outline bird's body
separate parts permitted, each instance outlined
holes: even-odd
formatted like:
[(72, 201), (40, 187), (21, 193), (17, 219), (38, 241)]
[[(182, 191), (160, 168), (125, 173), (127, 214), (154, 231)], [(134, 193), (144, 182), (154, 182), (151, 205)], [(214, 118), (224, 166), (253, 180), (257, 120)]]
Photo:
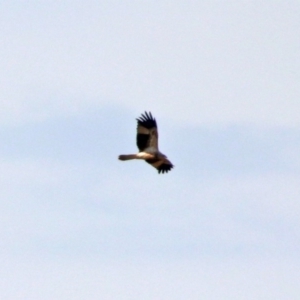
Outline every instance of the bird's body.
[(120, 155), (118, 160), (126, 161), (124, 160), (138, 159), (142, 159), (157, 169), (159, 173), (169, 172), (174, 166), (168, 159), (167, 156), (160, 152), (158, 148), (158, 133), (156, 120), (152, 116), (151, 112), (145, 112), (141, 117), (137, 119), (138, 123), (137, 130), (137, 145), (140, 151), (136, 154)]

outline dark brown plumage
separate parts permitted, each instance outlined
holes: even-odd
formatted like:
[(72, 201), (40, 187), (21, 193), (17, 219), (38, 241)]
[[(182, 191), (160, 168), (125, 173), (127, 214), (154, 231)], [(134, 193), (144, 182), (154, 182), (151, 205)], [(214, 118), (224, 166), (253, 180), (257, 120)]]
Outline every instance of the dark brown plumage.
[(135, 154), (123, 155), (118, 156), (120, 160), (143, 159), (157, 169), (159, 173), (166, 173), (171, 170), (174, 166), (173, 165), (164, 154), (159, 151), (158, 146), (158, 135), (157, 124), (155, 119), (150, 112), (146, 112), (140, 116), (142, 117), (137, 118), (137, 134), (136, 141), (139, 153)]

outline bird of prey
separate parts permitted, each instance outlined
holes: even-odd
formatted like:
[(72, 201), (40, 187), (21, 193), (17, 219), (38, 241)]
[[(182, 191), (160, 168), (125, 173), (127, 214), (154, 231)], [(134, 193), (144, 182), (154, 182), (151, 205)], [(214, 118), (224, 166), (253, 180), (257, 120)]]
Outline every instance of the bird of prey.
[(158, 173), (164, 173), (170, 171), (174, 167), (172, 163), (168, 160), (167, 156), (160, 152), (158, 148), (158, 135), (157, 124), (150, 111), (149, 113), (146, 112), (137, 119), (137, 135), (136, 140), (139, 151), (137, 154), (120, 155), (118, 159), (124, 161), (134, 159), (140, 159), (144, 160), (158, 170)]

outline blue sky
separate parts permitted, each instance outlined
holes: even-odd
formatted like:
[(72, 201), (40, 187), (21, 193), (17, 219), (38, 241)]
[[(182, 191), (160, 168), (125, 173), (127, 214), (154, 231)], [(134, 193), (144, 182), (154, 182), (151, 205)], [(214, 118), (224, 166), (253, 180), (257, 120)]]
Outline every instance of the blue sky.
[[(0, 299), (229, 299), (299, 299), (300, 241), (299, 201), (300, 197), (300, 101), (300, 60), (299, 3), (294, 1), (112, 1), (1, 1), (0, 6), (1, 43), (0, 52), (0, 184), (1, 189), (0, 234)], [(146, 110), (151, 111), (158, 121), (161, 149), (176, 166), (169, 174), (158, 175), (155, 169), (142, 161), (122, 162), (117, 160), (118, 154), (137, 152), (135, 143), (136, 117)]]

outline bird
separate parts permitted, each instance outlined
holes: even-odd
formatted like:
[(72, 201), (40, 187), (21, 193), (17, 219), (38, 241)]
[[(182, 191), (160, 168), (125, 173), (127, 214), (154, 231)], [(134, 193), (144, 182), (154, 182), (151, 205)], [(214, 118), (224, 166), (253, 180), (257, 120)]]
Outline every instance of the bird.
[(136, 143), (139, 150), (138, 154), (123, 154), (118, 156), (119, 160), (124, 161), (135, 159), (140, 159), (144, 160), (158, 170), (158, 173), (167, 173), (175, 166), (168, 160), (167, 156), (160, 152), (158, 146), (158, 133), (157, 124), (155, 118), (153, 118), (152, 114), (145, 111), (145, 113), (140, 115), (142, 116), (137, 119), (137, 130)]

